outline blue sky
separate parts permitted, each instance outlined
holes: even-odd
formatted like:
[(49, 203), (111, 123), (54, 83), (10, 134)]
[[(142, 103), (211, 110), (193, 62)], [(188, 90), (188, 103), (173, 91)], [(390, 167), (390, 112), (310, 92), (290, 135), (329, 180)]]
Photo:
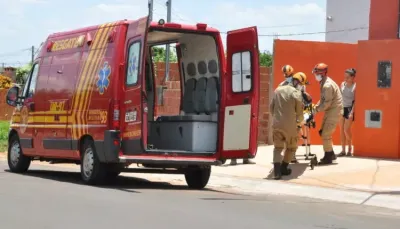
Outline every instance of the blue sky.
[[(68, 30), (90, 25), (95, 25), (121, 19), (135, 19), (147, 14), (147, 0), (33, 0), (0, 0), (1, 17), (0, 54), (0, 63), (6, 63), (6, 65), (17, 66), (30, 62), (30, 53), (27, 49), (33, 45), (37, 47), (50, 33)], [(307, 32), (320, 32), (325, 30), (325, 8), (326, 0), (225, 0), (203, 0), (199, 1), (187, 0), (172, 0), (172, 21), (191, 24), (198, 22), (205, 22), (223, 32), (248, 26), (258, 26), (259, 35), (260, 50), (272, 50), (273, 35), (277, 35), (281, 39), (311, 40), (324, 41), (324, 34), (306, 35), (298, 35), (284, 36), (288, 34), (295, 34)], [(154, 0), (154, 20), (166, 17), (165, 0)]]

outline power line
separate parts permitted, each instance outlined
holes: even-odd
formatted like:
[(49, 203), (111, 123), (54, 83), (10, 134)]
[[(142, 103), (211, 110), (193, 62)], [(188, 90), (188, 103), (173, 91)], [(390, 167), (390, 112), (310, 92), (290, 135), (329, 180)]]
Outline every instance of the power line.
[[(195, 21), (185, 19), (180, 16), (177, 11), (178, 10), (175, 10), (172, 6), (171, 4), (171, 13), (175, 15), (174, 16), (178, 17), (181, 21), (193, 23)], [(165, 5), (161, 3), (156, 0), (155, 1), (155, 3), (167, 9), (168, 11), (168, 9), (167, 5)]]
[(18, 50), (11, 52), (0, 54), (0, 57), (5, 57), (16, 56), (20, 54), (21, 52), (30, 51), (31, 49), (31, 47), (27, 48), (19, 50)]
[[(311, 32), (295, 33), (281, 34), (258, 34), (259, 37), (275, 37), (294, 36), (309, 35), (322, 34), (333, 33), (344, 32), (360, 30), (368, 29), (370, 27), (359, 27), (355, 28), (346, 29), (336, 30), (327, 31)], [(219, 33), (226, 34), (227, 34), (227, 32), (221, 32)]]

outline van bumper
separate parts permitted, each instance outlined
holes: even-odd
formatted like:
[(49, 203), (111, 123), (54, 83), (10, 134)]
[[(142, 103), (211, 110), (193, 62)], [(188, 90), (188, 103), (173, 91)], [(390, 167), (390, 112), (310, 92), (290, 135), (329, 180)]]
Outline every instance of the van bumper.
[(120, 144), (121, 144), (120, 131), (112, 130), (106, 130), (104, 133), (104, 140), (102, 141), (95, 141), (95, 145), (97, 154), (100, 162), (105, 163), (118, 163), (120, 162), (119, 158)]
[(119, 161), (122, 163), (133, 163), (144, 164), (161, 165), (165, 165), (188, 166), (193, 165), (197, 166), (220, 165), (222, 164), (221, 161), (217, 160), (214, 158), (199, 158), (177, 157), (171, 157), (149, 156), (144, 156), (140, 155), (142, 156), (119, 156)]

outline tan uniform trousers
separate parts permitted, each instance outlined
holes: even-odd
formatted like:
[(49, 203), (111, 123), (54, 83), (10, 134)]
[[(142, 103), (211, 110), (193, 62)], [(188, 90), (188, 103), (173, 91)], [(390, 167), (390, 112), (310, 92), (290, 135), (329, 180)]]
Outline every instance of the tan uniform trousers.
[(333, 152), (333, 147), (332, 136), (334, 133), (340, 119), (340, 112), (337, 108), (328, 112), (325, 112), (323, 119), (321, 130), (320, 134), (322, 139), (324, 152)]
[(287, 163), (290, 163), (293, 158), (298, 146), (298, 136), (286, 136), (286, 135), (283, 131), (277, 130), (273, 130), (273, 141), (274, 145), (273, 158), (273, 162), (276, 163), (281, 163), (282, 161), (282, 152), (284, 148), (286, 148), (284, 154), (283, 161)]

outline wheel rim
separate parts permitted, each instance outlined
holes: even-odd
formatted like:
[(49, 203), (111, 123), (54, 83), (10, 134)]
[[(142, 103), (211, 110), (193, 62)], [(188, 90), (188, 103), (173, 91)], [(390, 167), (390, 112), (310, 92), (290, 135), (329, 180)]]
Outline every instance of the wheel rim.
[(10, 161), (11, 163), (14, 167), (17, 166), (18, 163), (20, 159), (21, 154), (21, 150), (20, 145), (18, 142), (14, 142), (11, 148), (10, 153)]
[(84, 155), (83, 162), (83, 170), (84, 174), (87, 178), (91, 177), (93, 171), (94, 163), (94, 154), (92, 150), (93, 149), (87, 149)]

